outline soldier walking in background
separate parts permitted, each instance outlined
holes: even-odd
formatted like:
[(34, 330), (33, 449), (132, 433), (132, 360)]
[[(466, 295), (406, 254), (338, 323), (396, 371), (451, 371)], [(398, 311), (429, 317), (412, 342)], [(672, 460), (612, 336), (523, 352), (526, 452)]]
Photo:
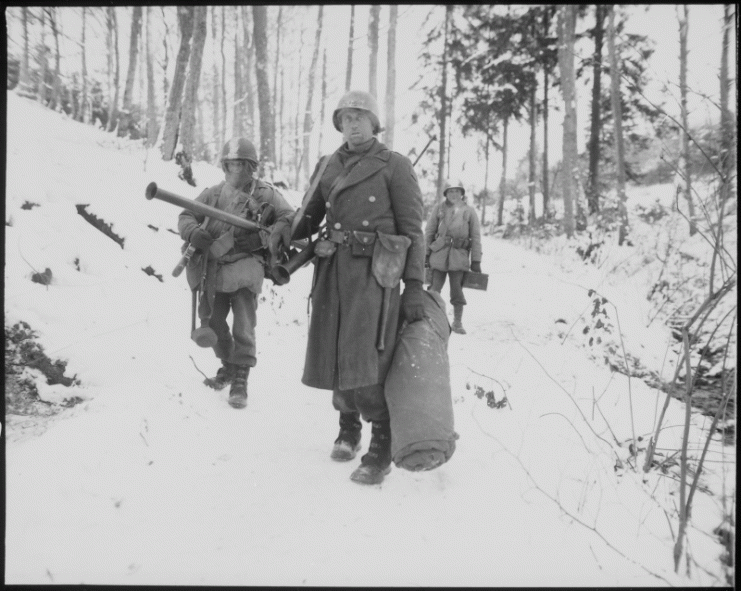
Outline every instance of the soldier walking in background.
[[(375, 137), (381, 130), (376, 101), (368, 92), (349, 91), (339, 102), (333, 116), (334, 127), (342, 133), (344, 142), (336, 152), (320, 160), (312, 176), (312, 185), (294, 225), (293, 238), (307, 237), (316, 232), (326, 216), (326, 226), (315, 246), (316, 262), (311, 298), (312, 308), (304, 372), (301, 382), (312, 387), (333, 390), (333, 407), (340, 411), (340, 430), (330, 457), (336, 460), (352, 460), (360, 447), (361, 427), (360, 417), (372, 423), (372, 435), (369, 449), (350, 479), (369, 485), (381, 482), (391, 467), (390, 417), (384, 394), (384, 382), (393, 356), (400, 316), (411, 322), (424, 318), (424, 268), (423, 203), (416, 176), (408, 158), (390, 150)], [(399, 278), (404, 280), (404, 295), (400, 296)]]
[(469, 270), (477, 273), (481, 272), (480, 262), (482, 257), (480, 225), (475, 209), (471, 206), (465, 203), (465, 188), (447, 181), (443, 194), (445, 199), (433, 207), (425, 229), (425, 237), (426, 251), (425, 266), (432, 268), (432, 281), (429, 289), (440, 293), (448, 275), (450, 279), (450, 299), (454, 312), (453, 331), (460, 334), (467, 334), (462, 325), (463, 306), (467, 304), (462, 287), (464, 273)]
[[(238, 228), (219, 220), (208, 219), (185, 208), (179, 216), (178, 228), (181, 236), (198, 249), (186, 269), (189, 287), (202, 293), (197, 312), (202, 324), (194, 339), (202, 346), (211, 346), (222, 364), (215, 377), (207, 380), (206, 384), (218, 390), (231, 383), (229, 403), (233, 408), (245, 408), (247, 401), (247, 381), (250, 368), (256, 365), (255, 327), (258, 295), (261, 291), (267, 254), (275, 255), (280, 249), (290, 247), (290, 227), (293, 220), (294, 210), (273, 186), (252, 177), (259, 163), (254, 145), (246, 138), (233, 138), (224, 147), (220, 158), (226, 181), (203, 191), (196, 200), (210, 206), (272, 227), (269, 233)], [(231, 331), (226, 319), (231, 309), (233, 316), (233, 325)]]

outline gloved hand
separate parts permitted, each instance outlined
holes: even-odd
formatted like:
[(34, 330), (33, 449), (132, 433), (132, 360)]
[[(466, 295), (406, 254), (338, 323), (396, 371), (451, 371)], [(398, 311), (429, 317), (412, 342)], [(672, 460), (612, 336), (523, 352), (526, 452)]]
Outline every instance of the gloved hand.
[(430, 266), (430, 255), (429, 253), (425, 255), (425, 260), (424, 264), (425, 268), (429, 268)]
[(471, 271), (477, 273), (481, 273), (481, 265), (480, 261), (472, 261), (471, 264)]
[(287, 219), (283, 218), (278, 220), (272, 227), (268, 240), (268, 245), (271, 255), (277, 256), (281, 246), (286, 253), (289, 250), (291, 242), (291, 224)]
[(422, 282), (418, 280), (405, 281), (405, 288), (401, 300), (401, 305), (403, 317), (409, 323), (421, 320), (426, 317), (423, 303), (425, 298)]
[(214, 239), (208, 231), (203, 228), (198, 227), (190, 234), (190, 243), (198, 249), (204, 252), (208, 251), (208, 250), (214, 241)]

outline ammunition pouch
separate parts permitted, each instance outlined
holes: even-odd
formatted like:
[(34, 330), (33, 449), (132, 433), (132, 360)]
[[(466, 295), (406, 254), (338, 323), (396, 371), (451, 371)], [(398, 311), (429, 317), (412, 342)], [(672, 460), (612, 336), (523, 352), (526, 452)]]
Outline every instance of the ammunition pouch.
[(373, 256), (374, 250), (374, 244), (376, 241), (376, 234), (372, 232), (353, 231), (351, 241), (351, 251), (353, 256), (368, 257)]
[(388, 288), (394, 288), (399, 282), (405, 267), (407, 251), (411, 244), (411, 239), (405, 236), (385, 234), (379, 231), (374, 244), (371, 267), (373, 275), (381, 287)]

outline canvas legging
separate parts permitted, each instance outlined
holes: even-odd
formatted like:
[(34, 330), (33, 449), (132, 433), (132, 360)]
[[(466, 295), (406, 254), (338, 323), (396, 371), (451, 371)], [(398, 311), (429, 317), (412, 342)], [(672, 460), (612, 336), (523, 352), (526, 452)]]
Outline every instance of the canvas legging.
[(450, 301), (453, 306), (464, 305), (467, 303), (463, 293), (462, 284), (463, 278), (465, 271), (441, 271), (437, 269), (432, 269), (432, 283), (429, 289), (440, 293), (446, 281), (446, 275), (450, 276)]

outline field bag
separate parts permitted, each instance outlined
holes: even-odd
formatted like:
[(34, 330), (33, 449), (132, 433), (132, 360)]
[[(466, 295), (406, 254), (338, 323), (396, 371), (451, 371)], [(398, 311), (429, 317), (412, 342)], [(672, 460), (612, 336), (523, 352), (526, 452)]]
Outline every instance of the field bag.
[(458, 437), (454, 430), (454, 419), (450, 380), (450, 371), (447, 349), (450, 327), (445, 311), (445, 303), (437, 292), (425, 291), (424, 306), (428, 319), (403, 324), (385, 384), (385, 395), (390, 414), (392, 458), (397, 467), (412, 471), (429, 470), (437, 467), (449, 460), (455, 449), (455, 441)]

